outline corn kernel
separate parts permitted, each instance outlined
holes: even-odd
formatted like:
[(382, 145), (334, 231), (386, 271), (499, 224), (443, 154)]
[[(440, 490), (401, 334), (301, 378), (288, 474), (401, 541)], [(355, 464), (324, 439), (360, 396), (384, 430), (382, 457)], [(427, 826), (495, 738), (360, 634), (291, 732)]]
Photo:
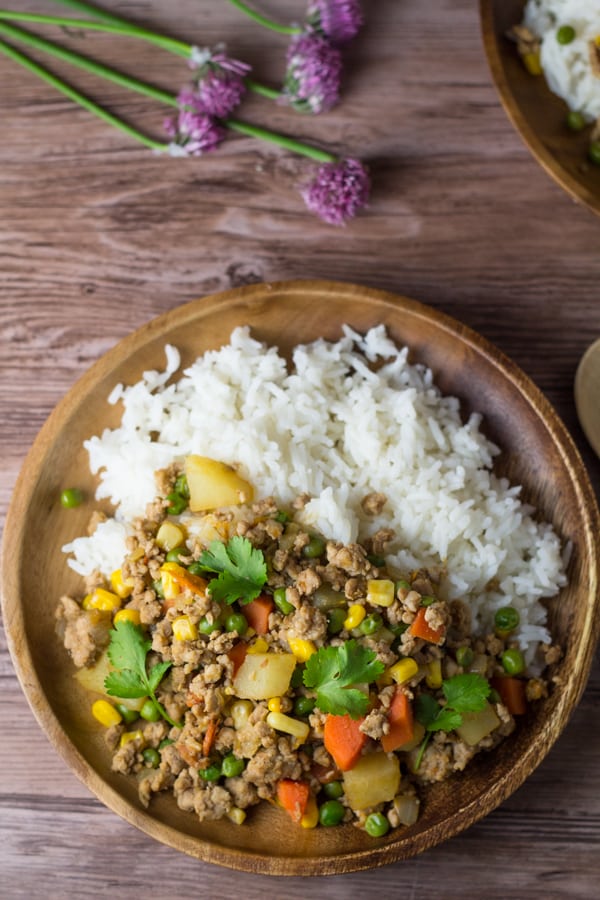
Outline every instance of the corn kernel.
[(120, 608), (122, 600), (118, 595), (103, 588), (96, 588), (92, 593), (89, 603), (88, 609), (95, 609), (108, 612), (114, 612)]
[(416, 661), (409, 657), (408, 658), (402, 659), (387, 669), (387, 674), (398, 684), (403, 684), (412, 678), (418, 671), (419, 667)]
[(539, 52), (532, 52), (524, 54), (522, 58), (525, 66), (529, 74), (537, 76), (542, 74), (542, 69)]
[(367, 602), (372, 605), (387, 607), (391, 606), (394, 601), (395, 593), (395, 587), (392, 581), (385, 579), (372, 579), (367, 581)]
[(316, 651), (316, 648), (313, 642), (305, 639), (295, 638), (288, 638), (288, 642), (291, 651), (298, 661), (302, 663), (307, 661)]
[(254, 706), (250, 700), (236, 700), (230, 705), (229, 714), (233, 721), (234, 728), (237, 730), (241, 730), (246, 725), (251, 714), (254, 708)]
[(281, 697), (275, 697), (270, 699), (269, 699), (267, 704), (269, 712), (280, 713), (281, 711)]
[(196, 624), (193, 623), (188, 616), (183, 615), (174, 619), (172, 624), (173, 634), (175, 639), (181, 641), (190, 641), (195, 640), (198, 636), (198, 630)]
[(436, 658), (429, 662), (426, 669), (426, 682), (429, 687), (435, 689), (442, 687), (442, 673), (441, 660)]
[(241, 825), (245, 820), (247, 815), (245, 810), (238, 807), (233, 807), (227, 812), (227, 816), (234, 824)]
[(185, 540), (185, 532), (181, 527), (168, 520), (162, 523), (159, 528), (155, 538), (156, 544), (163, 550), (167, 552), (182, 545)]
[(348, 614), (343, 623), (343, 627), (347, 630), (351, 630), (359, 626), (365, 617), (366, 613), (364, 607), (360, 604), (352, 604), (348, 610)]
[(111, 586), (114, 592), (122, 599), (124, 599), (130, 596), (133, 590), (133, 584), (132, 579), (123, 579), (122, 570), (118, 569), (111, 574), (110, 579)]
[(101, 699), (94, 702), (91, 709), (93, 715), (95, 719), (107, 728), (121, 723), (122, 717), (116, 708), (109, 702)]
[(180, 592), (179, 586), (167, 568), (168, 563), (161, 567), (161, 583), (165, 600), (174, 600), (179, 596)]
[(316, 799), (311, 795), (308, 801), (305, 812), (300, 821), (301, 826), (306, 829), (311, 829), (316, 827), (319, 821), (319, 812)]
[(264, 653), (268, 652), (269, 646), (265, 639), (259, 636), (247, 649), (247, 653), (252, 654)]
[(134, 550), (132, 551), (128, 558), (130, 562), (135, 562), (144, 557), (145, 553), (143, 547), (139, 546)]
[(139, 625), (141, 621), (140, 613), (139, 610), (131, 608), (124, 608), (126, 609), (121, 609), (116, 612), (113, 618), (113, 623), (117, 624), (120, 622), (129, 621), (135, 625)]
[(88, 594), (84, 596), (83, 600), (81, 605), (84, 610), (87, 610), (91, 608), (90, 604), (92, 599), (92, 595), (93, 594), (89, 593)]
[(302, 742), (307, 739), (310, 729), (308, 723), (298, 720), (281, 713), (271, 712), (266, 716), (266, 723), (273, 729), (290, 735), (297, 738)]
[(138, 730), (130, 732), (126, 732), (121, 735), (120, 742), (120, 746), (121, 748), (125, 746), (129, 743), (133, 741), (139, 740), (141, 743), (143, 740), (143, 734), (141, 730)]

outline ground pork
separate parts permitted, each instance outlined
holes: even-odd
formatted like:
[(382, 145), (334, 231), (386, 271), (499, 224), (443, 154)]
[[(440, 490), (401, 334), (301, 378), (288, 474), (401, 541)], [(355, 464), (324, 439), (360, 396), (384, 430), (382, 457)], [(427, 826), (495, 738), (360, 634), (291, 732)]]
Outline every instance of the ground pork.
[(108, 644), (111, 626), (111, 617), (110, 613), (95, 609), (83, 610), (79, 604), (72, 598), (66, 595), (60, 599), (56, 612), (56, 627), (66, 649), (71, 656), (74, 663), (78, 668), (91, 666)]

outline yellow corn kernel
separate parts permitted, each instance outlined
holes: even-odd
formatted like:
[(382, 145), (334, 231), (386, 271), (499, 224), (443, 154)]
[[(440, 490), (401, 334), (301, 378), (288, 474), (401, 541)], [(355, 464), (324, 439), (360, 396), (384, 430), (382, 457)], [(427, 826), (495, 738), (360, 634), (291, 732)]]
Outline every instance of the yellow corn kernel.
[(180, 595), (180, 587), (172, 576), (168, 566), (175, 564), (166, 563), (160, 568), (161, 576), (161, 583), (165, 600), (174, 600)]
[(315, 828), (319, 821), (319, 812), (316, 800), (311, 794), (308, 801), (305, 812), (300, 822), (301, 826), (306, 829)]
[(234, 824), (241, 825), (245, 820), (247, 815), (245, 810), (238, 807), (233, 807), (227, 812), (227, 816)]
[(316, 648), (313, 642), (309, 640), (298, 638), (288, 638), (288, 642), (291, 651), (298, 661), (302, 663), (307, 661), (316, 651)]
[(172, 624), (173, 634), (175, 639), (181, 641), (190, 641), (195, 640), (198, 636), (198, 630), (196, 624), (192, 622), (187, 615), (182, 615), (174, 619)]
[(347, 630), (351, 630), (359, 626), (365, 617), (366, 613), (364, 607), (360, 604), (353, 604), (349, 607), (347, 616), (342, 626)]
[(372, 579), (367, 581), (367, 602), (372, 605), (387, 607), (391, 606), (394, 601), (395, 595), (395, 587), (393, 582), (387, 579)]
[(110, 612), (114, 612), (120, 608), (122, 600), (118, 595), (103, 588), (96, 588), (92, 593), (88, 608), (93, 609)]
[(94, 702), (91, 709), (93, 715), (95, 719), (107, 728), (119, 724), (122, 720), (122, 716), (112, 704), (105, 700), (100, 699)]
[(281, 697), (275, 697), (268, 700), (267, 706), (269, 711), (275, 713), (281, 713)]
[(163, 550), (167, 552), (182, 545), (185, 540), (185, 532), (181, 527), (172, 522), (167, 520), (162, 523), (159, 528), (155, 538), (156, 544)]
[(143, 734), (141, 730), (135, 730), (137, 731), (126, 732), (121, 735), (120, 742), (120, 746), (121, 748), (125, 746), (130, 742), (138, 740), (143, 742)]
[(426, 682), (429, 687), (434, 689), (441, 688), (443, 679), (442, 674), (441, 660), (436, 658), (429, 662), (426, 669)]
[(132, 579), (123, 579), (122, 570), (118, 569), (111, 574), (110, 579), (111, 586), (114, 592), (122, 599), (124, 599), (130, 596), (133, 590), (133, 583)]
[(117, 624), (120, 622), (129, 621), (135, 625), (139, 625), (141, 621), (140, 613), (139, 610), (131, 608), (124, 608), (126, 609), (121, 609), (116, 612), (113, 618), (113, 623)]
[(538, 76), (542, 74), (542, 69), (539, 52), (530, 52), (523, 55), (523, 62), (530, 75)]
[(229, 711), (235, 730), (241, 730), (247, 724), (249, 717), (253, 711), (254, 707), (253, 703), (249, 700), (236, 700), (231, 703)]
[(266, 723), (273, 729), (290, 735), (297, 738), (301, 742), (307, 739), (310, 729), (308, 723), (290, 717), (282, 713), (270, 712), (266, 718)]
[(83, 598), (81, 605), (84, 610), (87, 610), (91, 608), (90, 604), (92, 599), (92, 595), (93, 594), (89, 593)]
[(402, 684), (410, 680), (418, 671), (419, 667), (416, 661), (409, 657), (400, 660), (385, 671), (397, 684)]
[(145, 556), (145, 551), (142, 546), (138, 546), (135, 550), (132, 551), (128, 558), (132, 562), (138, 561), (140, 559)]
[(255, 654), (264, 653), (268, 652), (269, 646), (265, 639), (259, 636), (247, 649), (247, 653), (251, 654)]

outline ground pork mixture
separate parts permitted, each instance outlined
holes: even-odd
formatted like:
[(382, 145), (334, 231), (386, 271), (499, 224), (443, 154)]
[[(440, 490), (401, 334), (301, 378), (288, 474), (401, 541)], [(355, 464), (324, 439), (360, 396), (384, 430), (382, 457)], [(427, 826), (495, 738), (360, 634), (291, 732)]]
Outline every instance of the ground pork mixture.
[[(328, 826), (351, 822), (375, 837), (418, 820), (420, 787), (461, 772), (476, 753), (493, 748), (515, 729), (515, 720), (549, 692), (546, 678), (528, 676), (517, 644), (518, 612), (510, 606), (497, 611), (494, 634), (472, 635), (468, 606), (442, 598), (436, 573), (419, 570), (405, 574), (388, 569), (384, 552), (393, 535), (386, 528), (363, 544), (342, 545), (308, 531), (293, 518), (309, 499), (304, 496), (285, 510), (270, 498), (193, 514), (188, 507), (190, 489), (179, 463), (157, 474), (158, 495), (144, 518), (134, 521), (123, 565), (106, 583), (95, 573), (81, 598), (62, 596), (56, 614), (58, 631), (86, 687), (96, 692), (91, 713), (105, 728), (113, 771), (138, 778), (140, 803), (147, 806), (156, 792), (171, 791), (179, 807), (205, 820), (227, 817), (241, 825), (248, 809), (263, 800), (275, 802), (303, 827)], [(376, 516), (388, 499), (375, 491), (362, 500), (365, 513)], [(561, 655), (558, 647), (547, 647), (546, 658), (550, 665)]]

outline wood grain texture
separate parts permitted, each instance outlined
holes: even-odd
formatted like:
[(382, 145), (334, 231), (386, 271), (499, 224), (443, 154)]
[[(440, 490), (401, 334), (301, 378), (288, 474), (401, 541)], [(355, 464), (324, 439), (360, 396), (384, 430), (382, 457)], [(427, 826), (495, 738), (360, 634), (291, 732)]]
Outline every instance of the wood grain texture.
[[(234, 137), (215, 155), (183, 164), (154, 158), (0, 58), (0, 103), (4, 135), (0, 147), (0, 412), (3, 464), (0, 479), (0, 505), (5, 510), (24, 455), (52, 408), (87, 368), (118, 340), (156, 315), (202, 294), (255, 281), (304, 277), (340, 279), (392, 290), (422, 300), (470, 325), (506, 352), (536, 383), (559, 412), (583, 454), (596, 492), (600, 489), (600, 466), (577, 424), (572, 392), (576, 362), (600, 332), (600, 243), (597, 217), (571, 200), (534, 161), (500, 108), (481, 44), (476, 5), (469, 0), (432, 3), (382, 1), (367, 3), (367, 28), (348, 50), (343, 103), (325, 117), (308, 120), (254, 98), (244, 107), (244, 116), (362, 157), (373, 165), (374, 189), (370, 208), (347, 228), (335, 231), (306, 214), (292, 183), (300, 163), (281, 151)], [(280, 897), (358, 897), (372, 890), (415, 898), (448, 897), (590, 898), (596, 895), (600, 866), (597, 849), (600, 826), (600, 673), (597, 662), (581, 703), (550, 755), (512, 798), (465, 833), (415, 859), (369, 873), (310, 880), (244, 876), (198, 862), (149, 839), (97, 803), (54, 753), (28, 710), (3, 642), (0, 649), (0, 708), (5, 756), (0, 776), (0, 866), (9, 897), (48, 898), (107, 896), (128, 889), (148, 897), (235, 896), (262, 897), (267, 890)], [(225, 39), (231, 51), (255, 63), (262, 79), (277, 81), (285, 42), (245, 21), (226, 2), (105, 0), (105, 6), (183, 38), (206, 44)], [(180, 61), (140, 45), (78, 34), (69, 39), (77, 50), (92, 47), (98, 58), (175, 90), (184, 76)], [(163, 110), (86, 76), (77, 76), (78, 85), (122, 115), (158, 135)], [(293, 20), (304, 7), (300, 0), (268, 1), (262, 7)], [(48, 12), (49, 3), (36, 0), (27, 9)]]

